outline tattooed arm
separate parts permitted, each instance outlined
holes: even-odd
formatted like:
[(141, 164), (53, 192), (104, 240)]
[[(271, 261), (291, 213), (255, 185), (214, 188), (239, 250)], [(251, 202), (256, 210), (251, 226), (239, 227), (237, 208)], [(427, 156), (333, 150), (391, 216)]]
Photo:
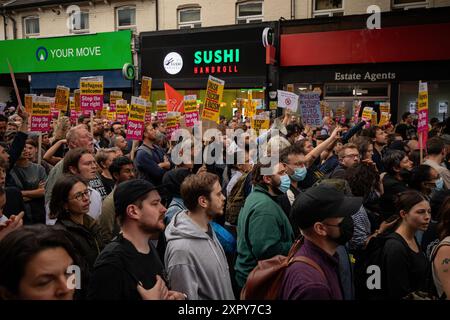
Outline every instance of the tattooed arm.
[(443, 289), (446, 294), (447, 299), (450, 300), (450, 246), (444, 245), (438, 249), (438, 251), (434, 260), (434, 266), (438, 277), (441, 283), (442, 283)]

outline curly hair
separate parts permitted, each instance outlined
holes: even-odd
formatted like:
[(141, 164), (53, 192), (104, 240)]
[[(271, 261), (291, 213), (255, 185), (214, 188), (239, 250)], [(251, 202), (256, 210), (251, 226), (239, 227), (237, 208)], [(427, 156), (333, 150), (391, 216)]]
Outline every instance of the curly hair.
[(364, 163), (360, 163), (351, 167), (346, 170), (345, 178), (348, 182), (353, 195), (356, 196), (366, 198), (375, 187), (378, 186), (380, 179), (379, 175), (375, 168), (371, 166)]

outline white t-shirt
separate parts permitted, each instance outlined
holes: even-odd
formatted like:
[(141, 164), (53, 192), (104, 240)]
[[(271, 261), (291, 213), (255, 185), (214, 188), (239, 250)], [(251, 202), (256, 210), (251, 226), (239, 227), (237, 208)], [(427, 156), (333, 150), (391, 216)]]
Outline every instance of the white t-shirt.
[[(100, 194), (97, 190), (93, 189), (90, 187), (87, 188), (91, 191), (91, 195), (90, 199), (91, 201), (89, 209), (88, 215), (97, 220), (101, 213), (102, 203), (102, 199)], [(46, 224), (49, 225), (53, 225), (56, 223), (56, 219), (51, 219), (49, 216), (49, 204), (47, 204), (46, 207)]]

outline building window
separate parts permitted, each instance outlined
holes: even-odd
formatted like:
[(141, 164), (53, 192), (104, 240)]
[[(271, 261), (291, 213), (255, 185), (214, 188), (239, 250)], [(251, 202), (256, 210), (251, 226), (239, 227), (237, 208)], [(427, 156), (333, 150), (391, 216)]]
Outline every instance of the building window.
[(314, 0), (313, 13), (313, 17), (334, 16), (342, 16), (343, 14), (343, 0)]
[(426, 0), (393, 0), (392, 3), (393, 8), (396, 9), (404, 9), (404, 10), (420, 8), (424, 8), (428, 7), (428, 1)]
[(79, 17), (77, 12), (75, 12), (70, 16), (72, 23), (72, 28), (71, 32), (76, 33), (85, 33), (89, 32), (89, 13), (87, 12), (79, 12)]
[(261, 1), (248, 1), (250, 2), (238, 3), (237, 6), (237, 23), (240, 24), (244, 24), (254, 22), (262, 22), (263, 20), (263, 2)]
[(136, 8), (133, 6), (127, 6), (125, 7), (121, 7), (116, 9), (116, 14), (117, 28), (118, 30), (129, 29), (135, 29), (136, 27)]
[(184, 29), (197, 28), (201, 27), (201, 8), (187, 8), (185, 9), (179, 9), (178, 12), (178, 28), (180, 29)]
[(24, 29), (24, 36), (27, 37), (39, 36), (40, 33), (39, 18), (38, 16), (29, 16), (31, 17), (26, 17), (23, 19)]

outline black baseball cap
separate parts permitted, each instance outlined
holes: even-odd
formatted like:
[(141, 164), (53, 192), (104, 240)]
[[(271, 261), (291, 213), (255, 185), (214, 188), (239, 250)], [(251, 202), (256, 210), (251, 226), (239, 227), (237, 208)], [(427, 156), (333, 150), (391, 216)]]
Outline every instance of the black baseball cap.
[(133, 204), (136, 200), (154, 190), (158, 190), (164, 186), (155, 187), (152, 183), (142, 179), (133, 179), (121, 183), (115, 188), (113, 196), (116, 216), (120, 216), (125, 215), (126, 208), (131, 204)]
[(293, 204), (291, 211), (291, 215), (300, 229), (306, 229), (314, 225), (314, 223), (323, 221), (328, 218), (339, 217), (344, 217), (352, 215), (359, 211), (363, 201), (362, 197), (355, 197), (345, 196), (343, 192), (338, 190), (332, 186), (320, 184), (321, 185), (314, 186), (302, 193), (300, 193)]

